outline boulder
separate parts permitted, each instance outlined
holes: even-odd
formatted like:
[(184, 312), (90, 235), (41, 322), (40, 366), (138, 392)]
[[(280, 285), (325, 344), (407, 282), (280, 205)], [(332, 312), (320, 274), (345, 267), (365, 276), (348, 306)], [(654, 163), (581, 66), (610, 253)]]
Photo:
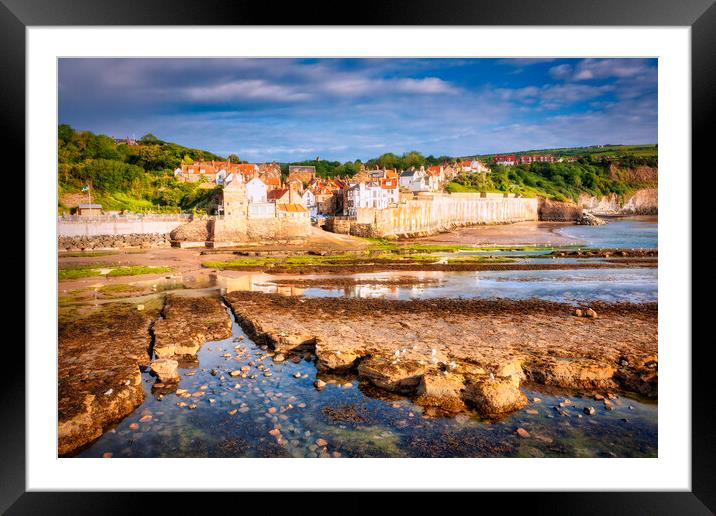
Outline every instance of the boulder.
[(374, 385), (392, 392), (407, 393), (415, 392), (422, 379), (423, 374), (428, 370), (428, 367), (415, 361), (397, 361), (389, 358), (377, 357), (371, 357), (361, 362), (358, 367), (358, 374), (360, 378), (368, 380)]
[(152, 371), (162, 383), (167, 383), (178, 382), (180, 378), (177, 372), (178, 362), (175, 360), (165, 358), (156, 360), (151, 363), (150, 367)]
[(498, 417), (518, 410), (527, 404), (527, 398), (519, 388), (519, 379), (515, 377), (474, 377), (467, 380), (463, 396), (469, 403), (473, 405), (482, 417), (491, 418)]
[(459, 412), (464, 410), (465, 406), (463, 400), (461, 399), (464, 382), (462, 376), (456, 374), (437, 371), (431, 371), (424, 374), (421, 378), (416, 391), (417, 397), (414, 403), (426, 407), (435, 407), (450, 412)]
[(589, 213), (585, 211), (575, 222), (575, 224), (580, 225), (588, 225), (593, 226), (598, 225), (602, 225), (607, 223), (606, 221)]

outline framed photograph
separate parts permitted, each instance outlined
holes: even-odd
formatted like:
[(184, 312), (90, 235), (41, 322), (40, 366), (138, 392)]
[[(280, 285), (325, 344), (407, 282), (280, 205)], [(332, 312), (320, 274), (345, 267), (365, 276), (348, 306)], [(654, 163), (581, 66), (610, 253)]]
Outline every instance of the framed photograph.
[(2, 0), (5, 155), (25, 168), (26, 310), (24, 368), (12, 366), (2, 408), (4, 425), (2, 507), (8, 514), (126, 512), (136, 503), (135, 491), (441, 491), (500, 492), (526, 508), (574, 513), (710, 514), (714, 511), (713, 404), (706, 396), (708, 351), (691, 340), (691, 172), (705, 157), (705, 129), (714, 110), (716, 8), (711, 0), (668, 2), (499, 2), (362, 6), (350, 24), (306, 15), (325, 6), (277, 8), (217, 2), (146, 2), (140, 7), (108, 2)]

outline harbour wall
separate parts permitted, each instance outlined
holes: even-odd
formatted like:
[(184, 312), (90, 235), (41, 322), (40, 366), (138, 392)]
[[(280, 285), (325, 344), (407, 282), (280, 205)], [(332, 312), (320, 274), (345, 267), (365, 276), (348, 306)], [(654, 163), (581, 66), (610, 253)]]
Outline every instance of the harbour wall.
[(394, 207), (385, 209), (359, 208), (355, 219), (350, 220), (340, 217), (326, 221), (326, 229), (336, 232), (347, 233), (359, 236), (394, 238), (422, 236), (447, 231), (456, 227), (487, 224), (500, 224), (538, 220), (538, 202), (536, 198), (508, 197), (501, 195), (487, 195), (476, 193), (455, 193), (451, 194), (438, 194), (411, 199)]
[(81, 237), (150, 234), (167, 234), (177, 227), (189, 221), (191, 215), (150, 215), (144, 216), (115, 217), (109, 216), (85, 217), (81, 216), (59, 217), (57, 227), (58, 237)]

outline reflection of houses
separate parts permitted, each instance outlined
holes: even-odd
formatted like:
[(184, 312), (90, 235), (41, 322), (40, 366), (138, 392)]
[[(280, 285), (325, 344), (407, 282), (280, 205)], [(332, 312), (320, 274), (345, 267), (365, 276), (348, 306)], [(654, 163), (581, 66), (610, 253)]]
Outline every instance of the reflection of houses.
[(346, 192), (346, 199), (344, 209), (344, 214), (350, 216), (356, 216), (358, 208), (367, 208), (384, 209), (392, 205), (397, 205), (399, 198), (398, 180), (394, 178), (373, 181), (356, 183), (350, 186)]

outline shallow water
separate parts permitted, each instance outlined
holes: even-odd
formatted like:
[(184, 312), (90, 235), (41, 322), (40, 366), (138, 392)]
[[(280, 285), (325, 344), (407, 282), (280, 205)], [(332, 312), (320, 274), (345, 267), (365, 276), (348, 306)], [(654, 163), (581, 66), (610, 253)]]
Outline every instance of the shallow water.
[(584, 243), (586, 247), (601, 248), (658, 248), (658, 216), (638, 216), (636, 217), (612, 218), (605, 218), (609, 224), (596, 226), (568, 225), (555, 230), (560, 234)]
[[(638, 303), (657, 301), (657, 270), (653, 268), (626, 268), (620, 269), (534, 270), (454, 272), (415, 272), (408, 274), (416, 278), (416, 285), (381, 285), (372, 283), (377, 279), (388, 280), (408, 273), (392, 273), (355, 274), (348, 277), (356, 281), (355, 285), (336, 287), (318, 287), (294, 288), (293, 295), (303, 295), (309, 297), (359, 297), (363, 298), (378, 297), (390, 299), (423, 299), (443, 297), (458, 298), (477, 298), (538, 299), (570, 303), (579, 303), (597, 300), (611, 302), (634, 302)], [(265, 291), (272, 292), (269, 280), (256, 284)], [(300, 279), (314, 279), (318, 281), (328, 276), (301, 276)], [(280, 292), (288, 286), (275, 286), (275, 292)], [(361, 284), (361, 280), (372, 282)], [(421, 283), (426, 280), (438, 281)], [(282, 276), (283, 281), (289, 279)]]
[[(198, 365), (180, 369), (180, 388), (203, 395), (184, 399), (172, 393), (161, 396), (152, 394), (153, 377), (144, 372), (146, 399), (142, 406), (78, 455), (82, 457), (99, 457), (108, 452), (115, 457), (547, 457), (654, 457), (657, 453), (657, 406), (622, 397), (613, 401), (613, 410), (607, 411), (601, 401), (569, 395), (572, 404), (560, 414), (554, 407), (567, 398), (526, 389), (527, 398), (540, 397), (542, 402), (529, 405), (499, 422), (486, 422), (470, 414), (453, 417), (432, 417), (408, 399), (380, 392), (349, 377), (324, 378), (329, 384), (321, 392), (313, 387), (317, 373), (310, 355), (295, 363), (290, 360), (277, 364), (247, 337), (238, 343), (233, 340), (245, 334), (234, 321), (233, 338), (204, 344), (198, 355)], [(270, 370), (270, 377), (253, 366), (249, 374), (257, 374), (256, 378), (231, 378), (228, 373), (266, 355), (260, 362)], [(237, 360), (234, 348), (237, 344), (249, 350)], [(529, 438), (518, 437), (515, 432), (519, 426), (531, 433)], [(588, 406), (596, 408), (595, 416), (583, 415), (583, 409)], [(176, 406), (178, 402), (197, 405), (194, 409)], [(139, 422), (145, 415), (151, 415), (151, 421)], [(213, 368), (219, 371), (217, 376), (210, 375)]]

